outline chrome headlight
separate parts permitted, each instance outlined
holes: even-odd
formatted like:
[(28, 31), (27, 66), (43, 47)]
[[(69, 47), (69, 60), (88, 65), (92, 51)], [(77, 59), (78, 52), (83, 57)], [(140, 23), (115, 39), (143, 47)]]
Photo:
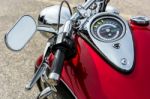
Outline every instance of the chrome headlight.
[[(38, 19), (38, 25), (47, 26), (45, 27), (50, 27), (57, 31), (58, 19), (58, 17), (60, 5), (56, 5), (48, 7), (41, 11), (41, 12)], [(71, 15), (69, 9), (66, 7), (62, 7), (61, 11), (60, 22), (60, 27), (64, 24), (65, 24), (66, 21), (70, 19)], [(52, 33), (49, 33), (41, 32), (42, 36), (43, 34), (44, 36), (49, 38), (51, 34)]]

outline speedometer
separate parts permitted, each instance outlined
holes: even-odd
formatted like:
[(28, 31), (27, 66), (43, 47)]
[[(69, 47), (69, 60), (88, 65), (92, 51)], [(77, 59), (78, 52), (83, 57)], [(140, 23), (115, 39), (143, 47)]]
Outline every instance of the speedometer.
[(97, 14), (93, 16), (92, 16), (87, 25), (88, 32), (88, 36), (90, 40), (86, 40), (90, 43), (88, 44), (92, 44), (93, 48), (95, 48), (101, 56), (103, 56), (106, 61), (112, 66), (121, 71), (122, 72), (129, 72), (133, 69), (134, 65), (134, 50), (132, 34), (130, 27), (127, 21), (125, 20), (120, 16), (116, 14), (105, 12)]
[(93, 21), (92, 25), (91, 26), (91, 31), (93, 36), (97, 39), (101, 41), (107, 42), (114, 41), (118, 40), (119, 39), (124, 35), (125, 31), (124, 32), (125, 28), (124, 30), (125, 27), (123, 23), (124, 22), (122, 22), (118, 19), (110, 17), (101, 17), (103, 18), (99, 18), (98, 20)]

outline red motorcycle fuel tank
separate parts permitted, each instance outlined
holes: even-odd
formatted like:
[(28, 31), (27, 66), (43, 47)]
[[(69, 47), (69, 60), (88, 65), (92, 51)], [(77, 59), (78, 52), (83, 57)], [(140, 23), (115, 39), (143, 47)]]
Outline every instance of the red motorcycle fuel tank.
[[(130, 23), (131, 28), (134, 41), (135, 51), (135, 62), (133, 71), (131, 73), (127, 74), (120, 72), (115, 69), (109, 64), (84, 40), (81, 37), (77, 36), (75, 37), (77, 48), (77, 53), (75, 57), (71, 60), (64, 63), (64, 67), (62, 75), (62, 80), (63, 80), (78, 99), (150, 99), (150, 46), (149, 44), (150, 42), (150, 26), (143, 26), (145, 27), (137, 26), (135, 25)], [(50, 60), (51, 62), (51, 57)]]

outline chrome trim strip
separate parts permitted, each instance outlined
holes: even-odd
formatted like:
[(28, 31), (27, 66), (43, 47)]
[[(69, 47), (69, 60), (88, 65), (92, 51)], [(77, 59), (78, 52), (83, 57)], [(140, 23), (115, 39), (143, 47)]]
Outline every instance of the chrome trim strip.
[(69, 87), (65, 82), (65, 80), (64, 82), (62, 78), (60, 78), (60, 79), (64, 85), (65, 85), (75, 98), (76, 99), (78, 99), (71, 89)]

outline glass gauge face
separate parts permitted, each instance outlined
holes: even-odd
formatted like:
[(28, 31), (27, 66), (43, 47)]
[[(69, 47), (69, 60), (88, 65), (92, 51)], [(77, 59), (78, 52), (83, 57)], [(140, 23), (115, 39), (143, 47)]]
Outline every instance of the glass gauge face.
[(95, 38), (101, 41), (107, 42), (110, 41), (115, 41), (119, 39), (119, 38), (123, 36), (124, 32), (123, 34), (124, 30), (123, 32), (123, 24), (119, 23), (121, 22), (115, 19), (109, 18), (101, 18), (103, 19), (96, 20), (92, 25), (92, 33)]

